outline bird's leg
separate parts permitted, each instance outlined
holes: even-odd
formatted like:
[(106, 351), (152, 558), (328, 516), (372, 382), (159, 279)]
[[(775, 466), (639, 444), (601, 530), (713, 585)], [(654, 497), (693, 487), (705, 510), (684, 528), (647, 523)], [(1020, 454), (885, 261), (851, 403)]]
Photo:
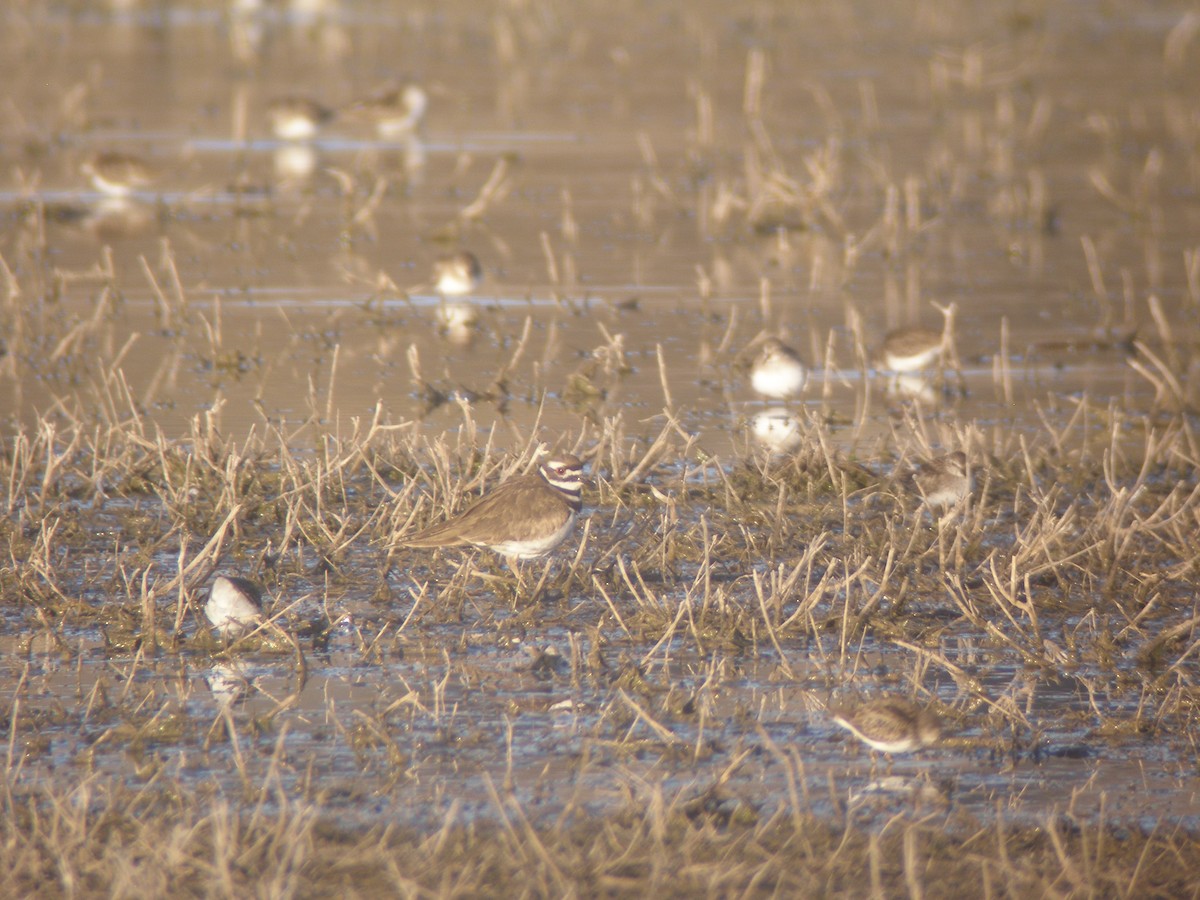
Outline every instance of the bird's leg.
[(506, 555), (502, 557), (509, 572), (508, 576), (498, 573), (494, 574), (483, 571), (477, 568), (473, 574), (481, 580), (495, 586), (496, 589), (512, 587), (514, 594), (519, 593), (523, 583), (523, 576), (522, 569), (516, 557)]
[(517, 590), (524, 584), (524, 574), (522, 566), (518, 557), (514, 556), (504, 556), (506, 567), (515, 579)]
[(535, 602), (540, 597), (553, 569), (553, 562), (547, 562), (543, 570), (542, 574), (529, 598), (530, 603)]

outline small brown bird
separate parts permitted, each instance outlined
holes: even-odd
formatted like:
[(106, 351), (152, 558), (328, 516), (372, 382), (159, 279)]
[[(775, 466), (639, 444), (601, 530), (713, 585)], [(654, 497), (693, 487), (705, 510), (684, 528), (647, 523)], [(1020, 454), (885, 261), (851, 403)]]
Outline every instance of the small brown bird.
[(483, 277), (483, 268), (476, 256), (469, 251), (463, 250), (441, 258), (435, 262), (433, 272), (434, 287), (438, 293), (444, 296), (462, 296), (470, 293), (479, 285)]
[(865, 703), (850, 711), (833, 712), (833, 720), (872, 748), (886, 754), (905, 753), (936, 743), (942, 736), (942, 723), (937, 714), (906, 699), (895, 697), (884, 697)]
[(204, 612), (216, 631), (224, 638), (236, 637), (260, 624), (262, 611), (262, 592), (258, 585), (247, 579), (235, 576), (218, 575), (213, 582)]
[(153, 168), (144, 160), (138, 157), (116, 152), (105, 152), (94, 155), (81, 165), (80, 170), (89, 179), (96, 190), (111, 197), (127, 197), (133, 193), (148, 186), (153, 182), (155, 174)]
[(418, 85), (410, 84), (401, 88), (397, 87), (389, 88), (357, 102), (346, 109), (348, 118), (370, 121), (374, 123), (378, 136), (385, 140), (400, 140), (414, 137), (424, 117), (429, 101), (427, 92)]
[(884, 338), (881, 347), (881, 358), (885, 369), (894, 372), (913, 372), (930, 368), (940, 360), (944, 352), (945, 344), (943, 332), (923, 327), (906, 327), (889, 332)]
[(767, 397), (777, 399), (785, 399), (797, 396), (802, 392), (806, 384), (808, 375), (807, 370), (796, 351), (775, 338), (769, 338), (763, 342), (760, 350), (751, 368), (751, 385), (756, 392)]
[(294, 96), (276, 98), (267, 106), (267, 113), (273, 135), (280, 140), (291, 141), (309, 141), (315, 137), (322, 126), (329, 122), (334, 116), (334, 112), (311, 98)]
[(966, 454), (960, 450), (931, 459), (922, 464), (908, 476), (914, 489), (923, 499), (925, 504), (932, 509), (947, 510), (957, 505), (967, 497), (971, 490), (971, 481), (968, 471)]
[(537, 473), (511, 478), (456, 516), (397, 542), (399, 547), (426, 548), (472, 546), (488, 548), (510, 559), (532, 559), (544, 556), (564, 541), (571, 531), (582, 505), (582, 463), (574, 454), (565, 453), (551, 456), (541, 463)]

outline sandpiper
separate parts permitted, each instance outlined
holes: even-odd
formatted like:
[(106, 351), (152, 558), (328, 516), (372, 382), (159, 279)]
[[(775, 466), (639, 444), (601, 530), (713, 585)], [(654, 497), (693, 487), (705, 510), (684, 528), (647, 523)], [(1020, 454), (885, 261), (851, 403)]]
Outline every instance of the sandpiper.
[(895, 697), (884, 697), (865, 703), (852, 710), (833, 712), (833, 720), (872, 748), (885, 753), (906, 753), (935, 743), (941, 738), (942, 724), (937, 714), (906, 699)]
[(428, 96), (424, 89), (414, 83), (401, 88), (389, 88), (353, 104), (346, 111), (349, 117), (372, 121), (380, 138), (387, 140), (396, 140), (412, 137), (416, 132), (428, 108)]
[(260, 624), (262, 611), (262, 591), (253, 581), (236, 576), (218, 575), (213, 582), (205, 608), (205, 613), (216, 631), (225, 639), (236, 637)]
[(440, 258), (435, 262), (433, 270), (434, 287), (441, 296), (461, 296), (471, 293), (481, 283), (483, 276), (483, 268), (474, 254), (466, 250), (461, 250), (453, 254)]
[(137, 191), (150, 185), (154, 178), (154, 171), (146, 161), (138, 157), (116, 152), (104, 152), (92, 156), (81, 165), (80, 170), (89, 179), (96, 190), (111, 197), (125, 198)]
[(803, 391), (806, 384), (808, 375), (807, 370), (796, 351), (774, 338), (768, 338), (763, 343), (751, 367), (751, 386), (758, 394), (775, 399), (786, 399), (794, 397)]
[(466, 546), (484, 547), (504, 556), (510, 560), (542, 558), (564, 541), (571, 531), (581, 507), (583, 463), (574, 454), (564, 453), (550, 456), (540, 464), (537, 473), (511, 478), (460, 513), (443, 522), (397, 541), (397, 547), (428, 548)]
[(268, 105), (267, 112), (273, 135), (278, 139), (288, 141), (308, 141), (314, 139), (321, 127), (333, 118), (333, 111), (310, 98), (290, 96), (275, 99)]
[(968, 471), (966, 454), (960, 450), (931, 459), (921, 464), (909, 476), (912, 486), (930, 508), (943, 511), (953, 508), (967, 497), (971, 489), (971, 481)]
[(885, 368), (892, 372), (913, 372), (928, 369), (941, 360), (945, 347), (944, 332), (919, 326), (903, 328), (891, 331), (884, 337), (881, 348), (881, 360)]

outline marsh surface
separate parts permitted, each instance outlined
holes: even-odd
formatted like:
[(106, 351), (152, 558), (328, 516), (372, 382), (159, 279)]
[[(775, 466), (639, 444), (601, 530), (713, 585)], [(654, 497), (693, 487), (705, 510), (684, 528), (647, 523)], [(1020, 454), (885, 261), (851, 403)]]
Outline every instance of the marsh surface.
[[(602, 812), (637, 797), (712, 798), (764, 817), (786, 802), (822, 816), (927, 815), (1197, 825), (1196, 680), (1196, 308), (1200, 301), (1200, 36), (1186, 5), (920, 3), (404, 4), (353, 3), (240, 10), (149, 1), (113, 7), (28, 3), (0, 21), (3, 307), (0, 407), (7, 517), (0, 666), (6, 672), (11, 786), (107, 778), (283, 807), (302, 800), (351, 825), (396, 821), (432, 828), (447, 820)], [(515, 574), (487, 555), (387, 553), (398, 529), (438, 518), (519, 467), (539, 440), (591, 455), (587, 528), (561, 548), (540, 591), (541, 563)], [(411, 139), (380, 140), (370, 126), (339, 115), (305, 146), (273, 138), (265, 114), (271, 100), (299, 93), (340, 111), (383, 84), (412, 82), (428, 91), (429, 114)], [(945, 715), (951, 739), (907, 757), (876, 761), (832, 722), (825, 704), (885, 693), (912, 695)], [(199, 611), (214, 569), (264, 580), (284, 631), (224, 649), (207, 635)], [(961, 372), (901, 385), (877, 369), (876, 347), (891, 328), (943, 324), (934, 303), (953, 305)], [(965, 449), (976, 483), (970, 506), (939, 522), (891, 478), (925, 456)], [(767, 332), (789, 341), (814, 368), (805, 395), (785, 405), (753, 396), (745, 349)], [(468, 247), (486, 271), (453, 328), (429, 274), (437, 258)], [(154, 180), (124, 200), (102, 197), (79, 167), (104, 150), (143, 157)], [(792, 454), (772, 457), (755, 439), (755, 417), (783, 405), (802, 441)]]

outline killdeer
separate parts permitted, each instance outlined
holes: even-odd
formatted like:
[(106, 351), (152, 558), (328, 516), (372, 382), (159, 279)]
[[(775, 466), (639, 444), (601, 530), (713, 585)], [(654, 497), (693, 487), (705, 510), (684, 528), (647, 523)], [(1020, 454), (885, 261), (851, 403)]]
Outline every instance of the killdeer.
[(934, 458), (922, 464), (908, 476), (912, 486), (930, 508), (943, 511), (954, 507), (967, 497), (971, 489), (971, 481), (967, 469), (967, 458), (965, 453), (960, 450)]
[(81, 165), (80, 170), (89, 179), (96, 190), (111, 197), (126, 198), (136, 191), (151, 185), (154, 178), (154, 171), (146, 161), (134, 156), (113, 152), (104, 152), (91, 157)]
[(891, 331), (885, 335), (881, 348), (881, 359), (885, 368), (891, 372), (902, 373), (912, 372), (928, 369), (940, 360), (945, 348), (944, 332), (924, 327), (907, 327)]
[(471, 546), (488, 548), (512, 560), (541, 558), (564, 541), (572, 529), (581, 507), (583, 463), (572, 453), (551, 456), (541, 463), (537, 473), (511, 478), (456, 516), (397, 542), (398, 547), (427, 548)]
[(288, 141), (308, 141), (314, 138), (321, 127), (333, 118), (333, 112), (310, 98), (300, 97), (282, 97), (274, 100), (267, 106), (267, 113), (272, 132), (277, 139)]
[(808, 375), (807, 370), (796, 351), (774, 338), (769, 338), (764, 341), (751, 369), (751, 386), (758, 394), (775, 399), (786, 399), (796, 396), (804, 389)]
[(391, 88), (352, 104), (346, 111), (349, 117), (372, 121), (380, 138), (387, 140), (405, 139), (414, 136), (428, 108), (428, 96), (424, 89), (412, 83), (401, 88)]
[(213, 582), (205, 608), (205, 614), (222, 638), (233, 638), (257, 626), (261, 622), (262, 604), (261, 589), (253, 581), (235, 576), (218, 575)]
[(470, 251), (462, 250), (439, 259), (434, 263), (433, 274), (434, 286), (437, 292), (443, 296), (462, 296), (470, 293), (481, 283), (483, 276), (483, 269), (478, 259)]
[(905, 753), (936, 743), (942, 736), (942, 723), (937, 714), (906, 699), (895, 697), (886, 697), (865, 703), (850, 711), (833, 712), (834, 721), (872, 748), (886, 754)]

